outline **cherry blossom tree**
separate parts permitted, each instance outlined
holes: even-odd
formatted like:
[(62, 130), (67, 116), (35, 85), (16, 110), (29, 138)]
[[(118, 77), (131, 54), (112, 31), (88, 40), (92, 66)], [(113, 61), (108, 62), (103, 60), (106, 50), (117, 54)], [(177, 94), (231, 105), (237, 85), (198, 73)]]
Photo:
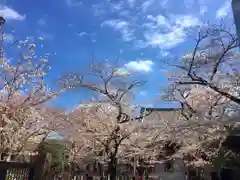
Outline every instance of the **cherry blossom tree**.
[[(123, 123), (118, 123), (117, 120), (118, 112), (117, 114), (116, 108), (107, 103), (107, 104), (102, 103), (97, 105), (95, 104), (90, 107), (77, 107), (74, 111), (69, 113), (68, 120), (64, 123), (62, 131), (64, 136), (68, 136), (71, 142), (75, 144), (76, 149), (75, 153), (74, 160), (77, 161), (91, 157), (90, 161), (96, 161), (102, 164), (107, 164), (108, 168), (108, 174), (115, 178), (116, 174), (116, 166), (120, 158), (123, 148), (124, 141), (130, 138), (131, 135), (137, 128), (131, 125), (132, 121), (130, 121)], [(69, 132), (66, 132), (67, 126), (69, 127)]]
[[(95, 113), (86, 113), (88, 117), (80, 118), (81, 126), (86, 128), (81, 136), (93, 141), (93, 152), (96, 154), (101, 154), (101, 158), (103, 158), (104, 163), (108, 163), (108, 174), (110, 175), (110, 179), (116, 179), (116, 167), (122, 145), (125, 140), (130, 138), (131, 134), (136, 130), (131, 124), (135, 117), (134, 110), (136, 109), (130, 104), (132, 98), (134, 98), (133, 92), (134, 88), (144, 85), (145, 81), (134, 80), (132, 75), (121, 68), (115, 67), (111, 65), (107, 62), (92, 62), (88, 71), (85, 75), (79, 75), (75, 73), (71, 73), (63, 77), (60, 81), (61, 85), (77, 89), (78, 88), (84, 88), (93, 92), (100, 98), (100, 107), (89, 109), (96, 111)], [(83, 108), (79, 108), (80, 112)]]
[[(204, 124), (200, 123), (191, 117), (191, 121), (187, 121), (183, 118), (179, 118), (169, 121), (169, 119), (162, 119), (144, 123), (136, 121), (137, 117), (130, 112), (130, 101), (126, 101), (125, 97), (128, 95), (132, 95), (132, 90), (135, 86), (142, 85), (143, 82), (136, 81), (130, 82), (131, 76), (132, 75), (122, 76), (117, 69), (105, 63), (91, 65), (90, 70), (91, 71), (86, 74), (95, 77), (89, 79), (85, 76), (80, 76), (76, 74), (71, 74), (62, 78), (61, 83), (65, 86), (69, 86), (72, 88), (85, 88), (101, 95), (102, 98), (98, 106), (88, 107), (80, 106), (73, 114), (78, 112), (78, 114), (68, 119), (74, 128), (64, 128), (67, 129), (75, 129), (75, 141), (82, 138), (90, 142), (88, 144), (92, 149), (91, 153), (95, 153), (97, 160), (100, 156), (101, 161), (108, 164), (108, 172), (113, 180), (116, 175), (116, 169), (117, 161), (121, 162), (121, 161), (130, 163), (134, 166), (135, 162), (131, 161), (134, 159), (139, 162), (144, 162), (150, 164), (154, 162), (163, 161), (171, 157), (174, 153), (167, 154), (168, 149), (167, 146), (171, 147), (175, 144), (176, 148), (179, 149), (178, 144), (181, 144), (181, 150), (188, 152), (195, 150), (200, 146), (200, 142), (195, 140), (199, 138), (201, 133), (209, 131), (215, 124), (207, 122)], [(183, 152), (184, 151), (179, 151), (178, 155), (183, 157)], [(220, 133), (220, 130), (214, 134)], [(147, 116), (148, 114), (143, 115)]]
[(160, 153), (158, 148), (162, 147), (160, 141), (160, 133), (154, 126), (140, 122), (135, 120), (122, 123), (118, 123), (117, 120), (118, 112), (116, 107), (108, 103), (89, 102), (87, 105), (83, 106), (84, 105), (79, 106), (73, 111), (68, 114), (68, 119), (64, 123), (62, 131), (63, 136), (68, 137), (70, 141), (75, 143), (78, 148), (76, 150), (76, 155), (73, 159), (77, 162), (85, 159), (91, 162), (95, 161), (103, 165), (107, 165), (108, 168), (106, 173), (114, 177), (116, 176), (116, 169), (117, 164), (127, 164), (137, 169), (140, 176), (142, 175), (140, 168), (144, 167), (137, 162), (143, 162), (149, 165), (156, 161), (157, 157)]
[(212, 164), (212, 162), (219, 154), (222, 148), (222, 144), (227, 136), (229, 131), (234, 127), (238, 126), (238, 121), (229, 114), (239, 110), (239, 103), (238, 96), (239, 92), (238, 77), (239, 55), (237, 51), (235, 51), (238, 46), (238, 39), (235, 35), (232, 30), (227, 28), (223, 25), (215, 26), (205, 26), (197, 32), (196, 41), (196, 45), (192, 52), (187, 53), (180, 59), (179, 64), (174, 64), (174, 72), (170, 72), (168, 75), (171, 85), (166, 89), (165, 94), (162, 99), (178, 101), (182, 107), (182, 120), (178, 126), (172, 134), (173, 138), (177, 134), (178, 139), (182, 139), (182, 149), (178, 152), (182, 155), (189, 165), (197, 166), (201, 166), (205, 164)]
[[(10, 47), (5, 42), (4, 24), (5, 20), (0, 16), (0, 32), (1, 36), (0, 41), (0, 108), (1, 115), (0, 120), (0, 148), (1, 160), (5, 154), (10, 157), (10, 155), (18, 156), (26, 152), (26, 145), (29, 140), (33, 140), (39, 137), (42, 139), (50, 133), (58, 125), (52, 120), (55, 118), (64, 118), (64, 113), (52, 108), (49, 108), (43, 104), (56, 97), (61, 93), (65, 91), (65, 87), (56, 91), (52, 91), (47, 85), (44, 80), (47, 73), (50, 69), (49, 63), (47, 55), (38, 57), (35, 51), (36, 45), (28, 39), (14, 42)], [(10, 58), (8, 52), (11, 49), (12, 55)], [(19, 56), (14, 57), (15, 51)]]
[(159, 129), (157, 125), (151, 121), (146, 121), (142, 122), (136, 121), (132, 124), (136, 129), (136, 130), (130, 137), (127, 141), (124, 142), (123, 147), (124, 147), (121, 156), (122, 161), (132, 166), (136, 176), (136, 170), (141, 179), (144, 173), (148, 176), (147, 168), (157, 163), (157, 162), (164, 161), (165, 156), (166, 157), (164, 153), (166, 152), (164, 148), (167, 142), (167, 137), (165, 133), (167, 131), (161, 131), (164, 129)]
[(196, 44), (192, 52), (190, 52), (183, 56), (179, 64), (175, 65), (182, 73), (182, 78), (175, 82), (178, 84), (185, 85), (197, 85), (206, 87), (227, 98), (238, 105), (240, 102), (238, 98), (239, 75), (238, 71), (239, 63), (239, 53), (235, 51), (239, 45), (239, 41), (236, 34), (233, 32), (232, 28), (228, 28), (223, 24), (220, 25), (215, 25), (204, 27), (197, 32), (196, 40)]

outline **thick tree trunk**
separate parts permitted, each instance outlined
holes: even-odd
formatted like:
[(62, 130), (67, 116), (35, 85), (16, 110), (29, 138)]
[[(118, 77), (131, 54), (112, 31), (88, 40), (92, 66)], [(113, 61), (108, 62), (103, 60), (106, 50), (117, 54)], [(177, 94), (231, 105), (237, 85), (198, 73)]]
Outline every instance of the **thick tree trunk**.
[(90, 169), (90, 165), (88, 164), (87, 163), (86, 167), (85, 171), (86, 169), (85, 179), (88, 180), (92, 180), (93, 178), (92, 173), (93, 173)]
[(110, 180), (116, 180), (116, 167), (113, 165), (112, 164), (109, 168), (109, 172)]
[(144, 174), (145, 168), (140, 166), (141, 167), (137, 167), (138, 175), (138, 180), (143, 180), (143, 176)]
[(99, 172), (100, 180), (104, 180), (104, 173), (103, 164), (99, 163), (98, 164), (98, 168)]
[(0, 156), (0, 160), (3, 161), (4, 159), (4, 153), (1, 153)]
[(112, 158), (110, 162), (108, 164), (108, 175), (110, 176), (110, 180), (116, 180), (116, 174), (117, 176), (116, 169), (116, 158)]

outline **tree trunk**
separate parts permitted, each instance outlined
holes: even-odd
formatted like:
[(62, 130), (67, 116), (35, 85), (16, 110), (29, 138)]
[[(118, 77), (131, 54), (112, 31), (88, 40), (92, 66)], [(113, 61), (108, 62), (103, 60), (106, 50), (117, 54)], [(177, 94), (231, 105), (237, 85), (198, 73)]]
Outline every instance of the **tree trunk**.
[(136, 168), (138, 172), (138, 180), (143, 180), (143, 176), (144, 174), (145, 168), (141, 166), (140, 166)]
[(73, 176), (74, 168), (74, 164), (71, 162), (70, 161), (67, 172), (67, 177), (66, 178), (67, 180), (71, 180)]
[(112, 158), (110, 162), (108, 164), (108, 175), (110, 176), (110, 180), (116, 180), (116, 158)]
[(99, 169), (100, 180), (104, 180), (104, 171), (103, 164), (99, 163), (98, 164), (98, 171)]
[(145, 180), (149, 180), (149, 175), (150, 171), (149, 173), (149, 168), (147, 168), (145, 174)]

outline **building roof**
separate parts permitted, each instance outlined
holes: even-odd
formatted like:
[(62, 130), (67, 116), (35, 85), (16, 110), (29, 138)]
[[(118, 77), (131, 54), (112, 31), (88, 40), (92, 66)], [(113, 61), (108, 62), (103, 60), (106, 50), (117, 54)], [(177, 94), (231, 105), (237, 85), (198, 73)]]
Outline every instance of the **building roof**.
[(157, 121), (161, 120), (170, 121), (174, 119), (179, 118), (179, 117), (181, 113), (181, 108), (146, 108), (142, 107), (140, 113), (140, 117), (139, 119), (143, 121), (144, 120), (148, 120)]

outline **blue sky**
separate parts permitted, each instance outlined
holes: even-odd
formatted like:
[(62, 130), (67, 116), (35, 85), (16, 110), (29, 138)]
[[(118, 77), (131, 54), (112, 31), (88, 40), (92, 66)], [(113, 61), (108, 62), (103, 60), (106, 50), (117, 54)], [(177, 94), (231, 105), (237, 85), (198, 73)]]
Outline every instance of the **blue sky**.
[[(163, 72), (170, 70), (162, 61), (171, 60), (175, 57), (180, 56), (190, 50), (194, 43), (188, 39), (183, 29), (199, 26), (205, 22), (217, 23), (223, 18), (232, 21), (231, 0), (225, 0), (150, 0), (49, 0), (0, 0), (0, 15), (4, 16), (7, 21), (6, 26), (7, 40), (33, 38), (44, 37), (41, 47), (40, 53), (47, 52), (52, 55), (51, 59), (53, 63), (51, 72), (48, 77), (48, 82), (53, 83), (63, 72), (76, 71), (81, 72), (85, 70), (88, 64), (93, 58), (98, 60), (108, 58), (109, 60), (119, 58), (121, 66), (124, 67), (130, 71), (135, 72), (139, 79), (143, 79), (148, 81), (147, 85), (137, 92), (136, 103), (147, 106), (153, 105), (158, 106), (169, 106), (166, 104), (160, 103), (158, 98), (160, 86), (165, 86), (168, 82)], [(86, 92), (75, 92), (65, 94), (52, 103), (56, 106), (66, 108), (70, 108), (91, 95)]]

